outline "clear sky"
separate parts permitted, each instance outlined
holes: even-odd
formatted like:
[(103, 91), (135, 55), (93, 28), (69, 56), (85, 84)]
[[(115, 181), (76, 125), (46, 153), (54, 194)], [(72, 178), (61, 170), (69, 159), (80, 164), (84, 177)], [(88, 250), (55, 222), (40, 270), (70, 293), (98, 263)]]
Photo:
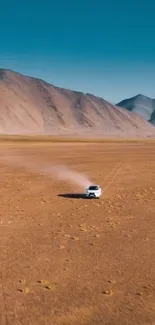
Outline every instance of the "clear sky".
[(22, 73), (43, 79), (58, 86), (78, 90), (95, 94), (113, 102), (117, 102), (127, 97), (133, 96), (139, 93), (153, 97), (155, 97), (155, 43), (154, 39), (155, 31), (155, 22), (154, 18), (155, 8), (155, 0), (125, 0), (56, 0), (58, 1), (47, 0), (41, 1), (37, 0), (9, 0), (1, 3), (0, 10), (0, 67), (12, 69)]

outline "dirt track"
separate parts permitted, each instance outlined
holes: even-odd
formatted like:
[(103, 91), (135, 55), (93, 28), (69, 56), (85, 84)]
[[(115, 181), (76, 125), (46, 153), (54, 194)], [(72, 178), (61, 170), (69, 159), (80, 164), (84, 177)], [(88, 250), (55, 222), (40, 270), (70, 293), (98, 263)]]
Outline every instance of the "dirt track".
[[(0, 223), (0, 277), (0, 303), (1, 325), (70, 325), (122, 325), (155, 324), (155, 156), (154, 152), (155, 142), (145, 142), (134, 143), (114, 143), (64, 144), (24, 145), (16, 145), (21, 154), (33, 155), (36, 161), (60, 162), (78, 171), (86, 173), (94, 182), (107, 186), (112, 178), (107, 179), (104, 184), (104, 180), (114, 167), (121, 162), (125, 162), (124, 166), (115, 180), (105, 192), (100, 200), (88, 200), (64, 197), (58, 195), (80, 191), (76, 187), (68, 183), (28, 172), (23, 168), (19, 168), (0, 162), (1, 180), (0, 194), (1, 200)], [(1, 151), (10, 146), (6, 144), (1, 144)]]

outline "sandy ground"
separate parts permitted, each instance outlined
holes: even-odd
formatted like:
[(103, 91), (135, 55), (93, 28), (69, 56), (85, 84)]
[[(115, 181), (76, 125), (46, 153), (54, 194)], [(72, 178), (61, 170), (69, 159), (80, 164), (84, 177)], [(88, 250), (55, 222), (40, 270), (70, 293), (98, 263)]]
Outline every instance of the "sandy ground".
[[(39, 145), (35, 144), (0, 144), (1, 156), (5, 149), (18, 149), (21, 155), (33, 156), (36, 162), (62, 163), (78, 171), (86, 173), (93, 181), (102, 185), (105, 191), (99, 200), (89, 200), (63, 197), (59, 194), (74, 193), (80, 189), (66, 181), (58, 181), (54, 178), (33, 173), (22, 168), (0, 161), (1, 182), (0, 193), (1, 206), (0, 215), (0, 319), (0, 325), (70, 325), (122, 325), (155, 324), (155, 155), (155, 142), (145, 142), (135, 143), (75, 143), (60, 143)], [(107, 177), (114, 167), (123, 161), (124, 165), (112, 183), (113, 175)]]

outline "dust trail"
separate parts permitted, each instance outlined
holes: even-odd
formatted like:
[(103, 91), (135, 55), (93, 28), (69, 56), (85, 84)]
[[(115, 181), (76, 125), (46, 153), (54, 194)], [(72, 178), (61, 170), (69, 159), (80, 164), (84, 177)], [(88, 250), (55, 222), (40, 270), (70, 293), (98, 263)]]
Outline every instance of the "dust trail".
[(36, 161), (34, 161), (34, 157), (33, 156), (29, 157), (23, 155), (16, 151), (11, 151), (3, 153), (3, 156), (1, 152), (0, 161), (0, 162), (5, 163), (9, 164), (8, 165), (20, 168), (23, 168), (32, 173), (45, 175), (46, 176), (55, 178), (61, 181), (67, 181), (73, 184), (75, 184), (82, 188), (81, 189), (85, 190), (88, 186), (92, 184), (92, 183), (88, 178), (87, 176), (79, 172), (77, 172), (73, 170), (66, 166), (60, 165), (53, 165), (53, 164)]

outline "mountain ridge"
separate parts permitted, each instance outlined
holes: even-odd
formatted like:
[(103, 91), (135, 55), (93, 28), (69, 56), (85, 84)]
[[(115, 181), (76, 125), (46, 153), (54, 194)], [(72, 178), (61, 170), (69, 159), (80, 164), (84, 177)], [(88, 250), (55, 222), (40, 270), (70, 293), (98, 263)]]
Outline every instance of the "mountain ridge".
[(26, 76), (9, 69), (0, 69), (0, 133), (7, 134), (60, 134), (103, 135), (120, 135), (124, 136), (128, 135), (147, 136), (155, 133), (155, 128), (141, 117), (134, 113), (112, 104), (100, 97), (90, 94), (63, 88), (50, 84), (42, 79)]

